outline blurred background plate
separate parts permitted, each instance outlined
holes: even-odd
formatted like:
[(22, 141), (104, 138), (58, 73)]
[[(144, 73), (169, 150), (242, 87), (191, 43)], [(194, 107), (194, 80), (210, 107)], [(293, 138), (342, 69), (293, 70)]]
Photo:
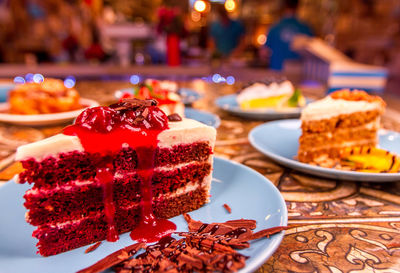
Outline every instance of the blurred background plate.
[[(181, 88), (178, 90), (178, 94), (181, 96), (182, 102), (186, 105), (190, 105), (202, 98), (202, 95), (196, 91), (192, 89), (186, 88)], [(122, 94), (127, 93), (133, 94), (134, 93), (134, 89), (132, 88), (125, 88), (123, 89), (117, 90), (114, 95), (115, 95), (116, 98), (119, 99), (121, 98)]]
[(6, 102), (8, 97), (8, 92), (14, 88), (15, 86), (16, 85), (12, 83), (8, 83), (0, 82), (0, 102)]
[[(268, 120), (283, 119), (296, 118), (300, 117), (301, 111), (302, 108), (284, 109), (282, 111), (278, 111), (273, 109), (263, 110), (255, 111), (257, 110), (248, 111), (250, 110), (242, 110), (239, 106), (236, 100), (237, 94), (229, 95), (220, 97), (215, 100), (215, 104), (221, 109), (233, 115), (248, 119), (261, 120)], [(307, 99), (307, 103), (311, 103), (311, 100)]]
[(52, 125), (67, 122), (77, 117), (85, 108), (89, 107), (98, 106), (98, 102), (90, 99), (81, 98), (80, 102), (83, 108), (77, 110), (65, 112), (56, 113), (48, 114), (25, 115), (10, 114), (6, 112), (9, 110), (9, 103), (0, 103), (0, 122), (1, 122), (19, 125), (36, 126)]
[(218, 115), (209, 112), (198, 110), (193, 108), (185, 107), (185, 117), (188, 118), (196, 120), (212, 127), (217, 128), (220, 126), (221, 121)]
[(186, 105), (190, 105), (197, 101), (203, 97), (203, 95), (196, 91), (192, 89), (188, 88), (180, 88), (178, 91), (182, 99), (182, 102)]

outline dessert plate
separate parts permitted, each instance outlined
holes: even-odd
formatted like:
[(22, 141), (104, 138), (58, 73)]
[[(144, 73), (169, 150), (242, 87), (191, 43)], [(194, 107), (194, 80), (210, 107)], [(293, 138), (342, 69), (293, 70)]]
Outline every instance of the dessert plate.
[[(283, 165), (305, 173), (334, 179), (358, 181), (371, 182), (387, 182), (400, 180), (400, 173), (368, 173), (352, 171), (347, 171), (321, 167), (299, 162), (293, 158), (297, 155), (298, 145), (298, 140), (301, 134), (301, 120), (293, 119), (295, 120), (286, 120), (269, 122), (256, 127), (249, 133), (249, 140), (253, 147), (273, 160)], [(400, 133), (384, 130), (379, 130), (379, 147), (395, 153), (400, 154)]]
[(84, 107), (77, 110), (65, 112), (56, 113), (48, 114), (24, 115), (13, 114), (7, 113), (9, 109), (9, 103), (0, 103), (0, 122), (2, 122), (20, 125), (35, 126), (53, 125), (67, 122), (74, 119), (76, 117), (87, 107), (99, 106), (98, 102), (90, 99), (80, 98), (80, 104)]
[[(182, 101), (185, 105), (190, 105), (196, 101), (202, 98), (202, 95), (196, 91), (188, 88), (180, 88), (178, 91), (178, 93), (181, 97)], [(124, 88), (126, 89), (121, 89), (116, 91), (114, 94), (114, 96), (119, 100), (123, 93), (129, 93), (133, 94), (134, 93), (134, 89), (132, 88)]]
[[(31, 236), (34, 228), (25, 222), (25, 212), (23, 194), (30, 187), (25, 184), (20, 186), (11, 181), (0, 187), (0, 272), (5, 273), (39, 272), (43, 273), (50, 272), (64, 273), (77, 271), (93, 264), (113, 252), (126, 246), (133, 244), (128, 233), (121, 235), (119, 241), (112, 243), (104, 241), (96, 250), (87, 254), (84, 253), (88, 246), (83, 247), (53, 256), (47, 257), (42, 257), (36, 254), (36, 239)], [(210, 203), (189, 214), (196, 220), (211, 223), (244, 218), (257, 220), (257, 230), (283, 225), (287, 225), (287, 208), (284, 200), (275, 186), (261, 174), (241, 164), (215, 157), (214, 166), (214, 178), (212, 185)], [(242, 269), (241, 273), (253, 272), (259, 267), (272, 255), (279, 245), (283, 237), (283, 232), (264, 239), (251, 242), (250, 248), (239, 251), (250, 257), (246, 263), (246, 267)], [(182, 215), (172, 218), (172, 220), (177, 226), (177, 231), (187, 231), (187, 225)], [(232, 214), (227, 213), (223, 206), (226, 202), (232, 209)]]
[[(269, 109), (267, 110), (242, 110), (239, 106), (236, 100), (237, 94), (229, 95), (220, 97), (215, 100), (215, 104), (221, 109), (226, 111), (231, 114), (241, 117), (249, 119), (264, 120), (285, 119), (292, 118), (296, 118), (300, 116), (302, 108), (298, 107), (299, 108), (287, 108), (280, 110)], [(311, 102), (311, 100), (307, 99), (307, 103)]]
[(188, 88), (180, 88), (178, 91), (182, 99), (182, 102), (186, 105), (190, 105), (203, 97), (203, 95), (192, 89)]
[(207, 125), (217, 128), (220, 126), (221, 121), (218, 115), (213, 114), (208, 112), (199, 110), (192, 108), (185, 107), (185, 117), (196, 120)]
[(15, 86), (16, 85), (12, 83), (2, 82), (0, 84), (0, 102), (4, 102), (7, 101), (9, 91), (13, 89)]

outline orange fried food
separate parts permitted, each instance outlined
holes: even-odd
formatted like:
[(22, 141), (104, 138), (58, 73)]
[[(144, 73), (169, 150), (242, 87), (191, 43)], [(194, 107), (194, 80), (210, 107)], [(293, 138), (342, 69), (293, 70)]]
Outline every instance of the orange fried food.
[(53, 79), (46, 79), (41, 83), (27, 83), (17, 86), (14, 90), (10, 91), (9, 96), (10, 113), (15, 114), (31, 115), (32, 114), (46, 114), (70, 111), (82, 108), (79, 102), (80, 97), (77, 91), (72, 88), (66, 88), (61, 80)]

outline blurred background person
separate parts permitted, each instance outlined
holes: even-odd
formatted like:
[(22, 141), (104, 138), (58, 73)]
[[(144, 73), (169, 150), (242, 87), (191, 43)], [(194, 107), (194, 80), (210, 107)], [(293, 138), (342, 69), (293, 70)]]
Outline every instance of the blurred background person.
[(299, 4), (299, 0), (285, 0), (284, 5), (283, 17), (280, 21), (271, 27), (268, 33), (267, 37), (266, 46), (270, 51), (270, 68), (276, 70), (282, 70), (285, 60), (295, 60), (300, 58), (298, 54), (291, 49), (291, 43), (293, 39), (296, 35), (302, 35), (313, 36), (313, 33), (309, 26), (303, 22), (299, 20), (296, 16)]
[(239, 56), (243, 52), (245, 45), (244, 37), (245, 35), (245, 29), (241, 22), (230, 18), (227, 11), (223, 5), (216, 5), (217, 20), (211, 23), (210, 30), (210, 47), (214, 52), (212, 53), (218, 57), (226, 57), (226, 58)]

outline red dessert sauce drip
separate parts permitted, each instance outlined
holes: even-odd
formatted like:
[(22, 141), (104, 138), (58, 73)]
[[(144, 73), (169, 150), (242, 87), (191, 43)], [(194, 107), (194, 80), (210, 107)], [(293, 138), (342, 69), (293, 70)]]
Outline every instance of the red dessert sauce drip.
[(166, 219), (158, 219), (154, 216), (152, 206), (152, 188), (151, 184), (154, 168), (155, 153), (158, 142), (157, 138), (159, 133), (168, 128), (168, 118), (159, 108), (155, 107), (153, 101), (126, 100), (120, 103), (106, 107), (98, 107), (87, 109), (79, 116), (74, 124), (64, 129), (64, 134), (78, 136), (85, 151), (92, 153), (100, 153), (104, 160), (99, 164), (96, 178), (103, 184), (105, 214), (109, 229), (107, 237), (107, 241), (116, 241), (118, 237), (114, 221), (115, 207), (112, 187), (114, 174), (110, 154), (118, 152), (127, 145), (135, 149), (138, 160), (138, 173), (141, 179), (141, 189), (142, 193), (141, 206), (141, 219), (137, 227), (131, 233), (132, 239), (144, 242), (152, 242), (157, 241), (162, 237), (175, 231), (176, 225)]
[(104, 204), (105, 216), (108, 226), (107, 241), (114, 242), (119, 239), (118, 233), (116, 229), (114, 217), (115, 215), (115, 204), (113, 200), (113, 172), (108, 168), (100, 168), (97, 172), (96, 177), (101, 184), (103, 188), (104, 196)]
[(145, 148), (140, 148), (136, 150), (138, 158), (138, 172), (141, 178), (142, 183), (141, 186), (142, 193), (141, 206), (141, 214), (142, 220), (136, 228), (130, 234), (131, 238), (140, 242), (153, 242), (157, 241), (166, 235), (170, 234), (176, 230), (175, 224), (165, 219), (158, 219), (153, 215), (152, 201), (153, 197), (151, 184), (154, 167), (155, 147), (149, 147)]

